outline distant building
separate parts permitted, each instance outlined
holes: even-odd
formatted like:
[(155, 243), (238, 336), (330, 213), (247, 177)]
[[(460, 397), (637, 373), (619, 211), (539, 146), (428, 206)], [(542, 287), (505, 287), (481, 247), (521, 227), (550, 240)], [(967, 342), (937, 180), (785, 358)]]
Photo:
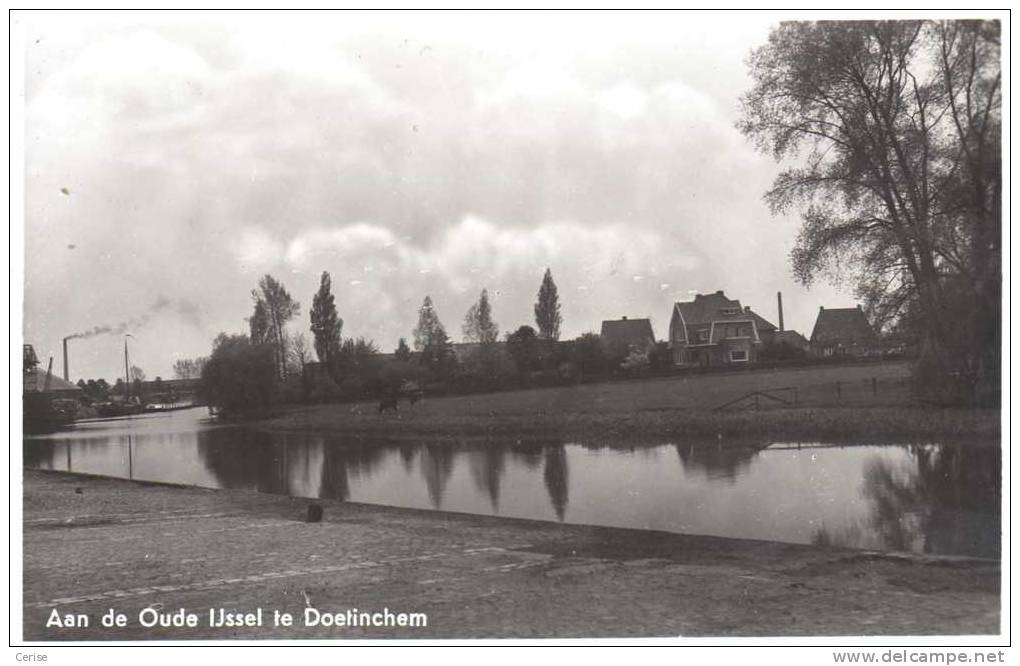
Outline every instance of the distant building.
[(823, 357), (848, 355), (853, 356), (868, 356), (880, 353), (879, 338), (859, 305), (854, 308), (828, 308), (820, 307), (810, 341), (812, 353)]
[(739, 300), (727, 298), (723, 291), (719, 290), (712, 294), (698, 294), (693, 301), (675, 303), (670, 322), (669, 342), (674, 364), (689, 366), (710, 366), (747, 363), (756, 361), (761, 345), (772, 340), (778, 328), (747, 307), (743, 307)]
[(30, 345), (24, 345), (23, 390), (23, 418), (26, 431), (31, 431), (53, 427), (73, 422), (77, 415), (78, 407), (78, 399), (83, 392), (79, 387), (38, 367), (38, 361)]
[(644, 351), (656, 341), (650, 320), (646, 318), (630, 319), (625, 316), (618, 320), (606, 320), (601, 323), (600, 337), (602, 342), (611, 354), (620, 356), (625, 355), (633, 348)]
[(53, 397), (60, 397), (75, 398), (82, 393), (81, 388), (57, 376), (36, 367), (25, 370), (23, 374), (23, 390), (25, 394), (43, 394)]
[(794, 348), (806, 351), (810, 351), (810, 341), (797, 331), (791, 330), (776, 331), (773, 336), (773, 341), (777, 344), (784, 344)]

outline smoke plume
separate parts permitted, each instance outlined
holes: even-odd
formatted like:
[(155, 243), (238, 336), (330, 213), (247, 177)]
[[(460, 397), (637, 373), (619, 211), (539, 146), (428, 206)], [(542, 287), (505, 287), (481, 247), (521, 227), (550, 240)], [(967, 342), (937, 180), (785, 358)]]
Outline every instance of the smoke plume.
[(200, 310), (196, 305), (182, 299), (172, 300), (161, 294), (146, 311), (140, 315), (116, 324), (99, 325), (87, 330), (70, 335), (65, 339), (85, 339), (103, 335), (120, 335), (143, 328), (159, 313), (169, 310), (176, 313), (193, 326), (200, 327), (201, 321)]

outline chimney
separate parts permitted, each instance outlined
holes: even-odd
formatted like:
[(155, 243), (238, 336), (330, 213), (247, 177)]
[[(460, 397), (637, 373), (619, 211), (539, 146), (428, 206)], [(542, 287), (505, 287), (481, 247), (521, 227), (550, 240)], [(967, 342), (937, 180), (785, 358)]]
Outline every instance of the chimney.
[(69, 338), (65, 337), (62, 342), (63, 346), (63, 377), (65, 381), (69, 381), (68, 347), (67, 343)]
[(781, 291), (777, 292), (778, 313), (778, 317), (779, 331), (782, 332), (784, 331), (784, 322), (783, 309), (782, 296)]
[(627, 316), (622, 316), (622, 321), (627, 321)]

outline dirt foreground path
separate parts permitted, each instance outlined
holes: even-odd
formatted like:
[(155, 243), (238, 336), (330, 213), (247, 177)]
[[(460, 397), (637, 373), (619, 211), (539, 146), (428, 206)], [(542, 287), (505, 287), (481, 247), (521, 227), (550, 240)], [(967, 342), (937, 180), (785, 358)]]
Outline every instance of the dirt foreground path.
[[(26, 470), (24, 474), (24, 639), (32, 641), (101, 640), (604, 637), (999, 634), (1000, 570), (998, 562), (878, 555), (861, 551), (419, 511), (325, 501), (322, 522), (304, 522), (310, 501), (248, 492), (185, 488)], [(102, 627), (102, 616), (110, 611), (124, 615), (124, 627)], [(293, 626), (276, 625), (276, 612), (293, 616)], [(393, 626), (350, 626), (369, 622), (373, 619)], [(159, 627), (160, 619), (186, 626)], [(54, 609), (64, 627), (53, 624)]]

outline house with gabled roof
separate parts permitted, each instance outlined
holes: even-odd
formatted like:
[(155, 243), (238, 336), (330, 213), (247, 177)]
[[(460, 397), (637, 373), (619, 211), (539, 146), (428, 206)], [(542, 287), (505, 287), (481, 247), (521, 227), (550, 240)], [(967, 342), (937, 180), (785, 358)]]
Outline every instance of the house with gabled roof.
[(656, 341), (650, 319), (645, 318), (633, 319), (624, 316), (618, 320), (606, 320), (602, 322), (600, 332), (600, 339), (611, 355), (623, 356), (633, 349), (644, 351)]
[(880, 347), (878, 336), (868, 320), (860, 305), (853, 308), (830, 308), (820, 307), (811, 337), (811, 352), (819, 356), (867, 356), (879, 353)]
[(675, 303), (670, 322), (669, 344), (674, 364), (686, 366), (714, 366), (755, 362), (762, 345), (771, 340), (778, 328), (747, 307), (743, 307), (739, 300), (726, 298), (723, 290), (710, 294), (697, 294), (693, 301)]

